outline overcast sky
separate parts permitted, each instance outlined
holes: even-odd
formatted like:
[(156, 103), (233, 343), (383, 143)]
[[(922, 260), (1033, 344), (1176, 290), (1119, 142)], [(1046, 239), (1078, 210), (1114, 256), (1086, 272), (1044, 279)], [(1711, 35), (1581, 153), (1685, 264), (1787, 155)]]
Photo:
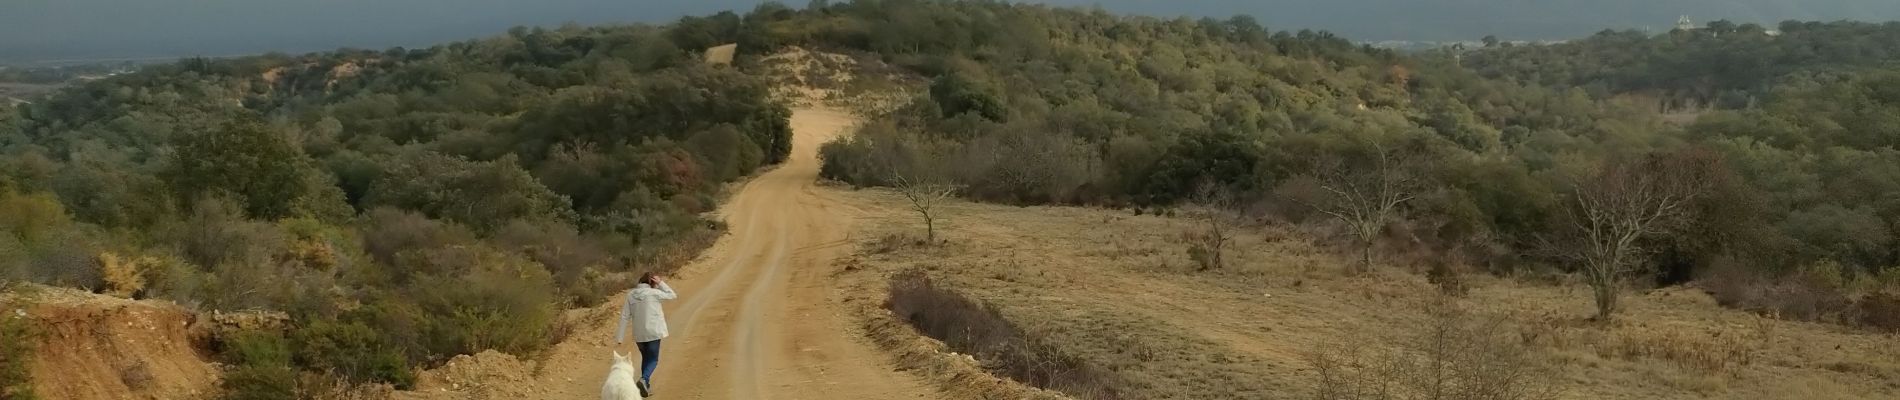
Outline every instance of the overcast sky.
[[(302, 52), (348, 47), (419, 46), (498, 34), (515, 25), (555, 26), (563, 23), (666, 22), (684, 15), (708, 14), (726, 9), (750, 10), (756, 0), (27, 0), (0, 0), (0, 62), (90, 58), (164, 57), (245, 54), (271, 51)], [(1722, 18), (1771, 24), (1784, 19), (1835, 19), (1888, 20), (1900, 18), (1900, 0), (1164, 0), (1044, 0), (1047, 4), (1100, 5), (1113, 11), (1154, 15), (1226, 16), (1241, 13), (1253, 15), (1273, 29), (1325, 28), (1355, 39), (1470, 40), (1491, 33), (1514, 39), (1543, 39), (1575, 37), (1606, 28), (1668, 28), (1679, 14), (1688, 14), (1700, 20)], [(785, 2), (802, 8), (804, 0)]]

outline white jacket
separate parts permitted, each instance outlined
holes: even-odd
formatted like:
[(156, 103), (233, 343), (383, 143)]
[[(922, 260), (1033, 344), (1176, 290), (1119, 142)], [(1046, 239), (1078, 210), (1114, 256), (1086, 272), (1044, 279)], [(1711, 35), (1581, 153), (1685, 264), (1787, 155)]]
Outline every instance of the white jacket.
[(639, 284), (628, 292), (617, 328), (615, 339), (617, 343), (623, 343), (629, 326), (634, 327), (633, 338), (636, 343), (648, 342), (662, 339), (668, 336), (666, 321), (660, 302), (676, 299), (678, 295), (665, 283), (661, 281), (657, 289), (644, 283)]

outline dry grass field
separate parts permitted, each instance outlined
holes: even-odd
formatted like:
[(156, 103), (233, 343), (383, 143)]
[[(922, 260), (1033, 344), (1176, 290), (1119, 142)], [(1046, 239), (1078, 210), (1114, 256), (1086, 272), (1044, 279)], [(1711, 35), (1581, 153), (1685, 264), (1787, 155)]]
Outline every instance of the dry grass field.
[[(1776, 320), (1720, 307), (1700, 290), (1677, 288), (1628, 293), (1621, 318), (1606, 325), (1585, 320), (1593, 312), (1586, 287), (1556, 283), (1533, 283), (1464, 274), (1465, 295), (1446, 296), (1420, 272), (1388, 266), (1367, 274), (1346, 274), (1347, 256), (1331, 253), (1287, 227), (1247, 227), (1231, 243), (1226, 268), (1204, 272), (1189, 258), (1181, 234), (1195, 225), (1191, 220), (1098, 209), (1000, 206), (955, 202), (944, 205), (940, 244), (921, 244), (923, 225), (900, 196), (886, 189), (840, 192), (856, 210), (855, 253), (840, 276), (847, 293), (888, 293), (892, 276), (921, 269), (933, 284), (988, 306), (1021, 332), (1030, 348), (1046, 348), (1111, 376), (1094, 378), (1111, 387), (1079, 397), (1149, 399), (1380, 398), (1339, 394), (1353, 379), (1321, 385), (1318, 360), (1340, 360), (1348, 378), (1362, 378), (1389, 358), (1430, 362), (1434, 347), (1467, 361), (1469, 376), (1513, 378), (1510, 384), (1562, 399), (1900, 399), (1900, 338), (1833, 325)], [(1432, 329), (1446, 325), (1440, 309), (1462, 310), (1458, 330)], [(977, 360), (993, 371), (1006, 362)]]

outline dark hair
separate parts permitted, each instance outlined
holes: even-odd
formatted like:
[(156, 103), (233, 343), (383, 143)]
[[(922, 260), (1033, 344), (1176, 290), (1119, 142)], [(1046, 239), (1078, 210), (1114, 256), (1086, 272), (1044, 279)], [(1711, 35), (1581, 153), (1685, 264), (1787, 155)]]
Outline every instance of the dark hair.
[(658, 286), (654, 279), (656, 275), (654, 272), (646, 272), (642, 274), (637, 283), (644, 284), (654, 287)]

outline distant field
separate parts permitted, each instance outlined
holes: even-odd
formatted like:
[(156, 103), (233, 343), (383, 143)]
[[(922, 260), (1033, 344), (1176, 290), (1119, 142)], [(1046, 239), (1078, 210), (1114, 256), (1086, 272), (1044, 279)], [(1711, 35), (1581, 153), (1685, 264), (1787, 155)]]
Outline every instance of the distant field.
[(29, 99), (55, 90), (65, 85), (62, 84), (42, 84), (7, 82), (0, 82), (0, 98), (25, 99)]

